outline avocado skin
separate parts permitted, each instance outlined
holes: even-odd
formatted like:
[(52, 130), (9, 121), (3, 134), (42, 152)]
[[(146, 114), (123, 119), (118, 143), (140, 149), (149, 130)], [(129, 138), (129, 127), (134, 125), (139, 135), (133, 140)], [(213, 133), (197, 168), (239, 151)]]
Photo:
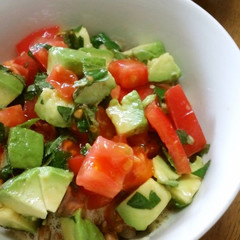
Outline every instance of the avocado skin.
[(6, 72), (7, 71), (0, 70), (0, 105), (5, 107), (6, 106), (10, 103), (18, 96), (22, 93), (24, 86), (24, 84), (16, 77), (10, 73)]
[(10, 131), (8, 141), (8, 154), (10, 163), (13, 168), (26, 169), (41, 166), (42, 162), (44, 147), (44, 142), (43, 135), (29, 129), (18, 127), (14, 127), (10, 129)]
[(79, 239), (88, 240), (104, 240), (104, 238), (102, 234), (95, 224), (93, 224), (90, 220), (86, 219), (82, 219), (82, 210), (80, 209), (75, 212), (75, 214), (71, 217), (65, 217), (60, 219), (62, 231), (63, 232), (64, 240), (81, 240)]

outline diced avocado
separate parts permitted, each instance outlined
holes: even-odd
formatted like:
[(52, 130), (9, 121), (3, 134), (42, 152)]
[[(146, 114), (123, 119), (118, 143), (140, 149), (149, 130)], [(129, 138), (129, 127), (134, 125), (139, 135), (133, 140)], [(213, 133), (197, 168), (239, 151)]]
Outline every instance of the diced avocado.
[(37, 231), (38, 223), (38, 221), (36, 220), (34, 221), (19, 214), (10, 208), (9, 208), (5, 206), (1, 206), (0, 209), (0, 226), (7, 228), (11, 228), (13, 229), (25, 231), (33, 233)]
[(100, 102), (107, 96), (111, 93), (111, 91), (116, 85), (115, 81), (111, 74), (109, 72), (106, 77), (106, 80), (93, 83), (92, 85), (83, 87), (80, 87), (75, 91), (74, 96), (74, 102), (78, 104), (94, 105), (99, 103)]
[(53, 47), (49, 49), (48, 62), (48, 67), (47, 71), (49, 75), (53, 68), (53, 67), (58, 64), (72, 71), (77, 75), (81, 75), (83, 70), (82, 67), (83, 67), (82, 62), (84, 58), (84, 57), (88, 57), (88, 54), (82, 51), (68, 48), (57, 47)]
[(44, 88), (37, 101), (35, 107), (35, 111), (37, 114), (41, 119), (46, 121), (54, 126), (63, 128), (68, 126), (71, 125), (71, 117), (67, 122), (60, 113), (58, 107), (64, 107), (68, 108), (73, 109), (74, 107), (72, 103), (66, 101), (58, 95), (55, 89)]
[(148, 61), (147, 65), (149, 76), (149, 81), (152, 82), (159, 82), (172, 81), (176, 81), (181, 75), (181, 71), (177, 64), (175, 62), (173, 58), (169, 53), (165, 53), (157, 58), (151, 59), (153, 60)]
[(24, 88), (24, 84), (15, 76), (3, 70), (0, 70), (0, 105), (4, 107), (8, 105), (10, 103), (18, 96), (21, 94)]
[(200, 156), (199, 157), (198, 155), (193, 163), (190, 163), (191, 171), (192, 172), (194, 172), (198, 170), (204, 166), (202, 159)]
[(39, 178), (39, 171), (38, 167), (33, 169), (27, 170), (21, 174), (7, 181), (1, 186), (0, 191), (0, 202), (18, 213), (25, 216), (29, 216), (38, 218), (45, 219), (47, 215), (47, 211), (45, 207), (44, 200), (42, 194)]
[(186, 174), (188, 175), (184, 175), (179, 179), (179, 183), (178, 186), (174, 187), (172, 187), (168, 186), (168, 190), (169, 190), (172, 196), (172, 197), (179, 206), (183, 207), (189, 205), (192, 201), (195, 194), (196, 194), (200, 187), (201, 183), (201, 178), (198, 177), (192, 174)]
[(159, 156), (156, 156), (153, 160), (154, 177), (156, 178), (158, 182), (165, 185), (176, 186), (178, 185), (177, 179), (181, 176), (176, 173), (176, 172), (172, 170), (170, 166)]
[(136, 58), (140, 61), (145, 62), (154, 58), (156, 58), (165, 53), (165, 49), (163, 43), (159, 41), (140, 45), (129, 50), (124, 52), (124, 55), (131, 57), (135, 57)]
[(7, 147), (9, 160), (12, 167), (13, 168), (27, 169), (36, 167), (41, 166), (43, 157), (44, 147), (44, 140), (43, 135), (29, 129), (18, 127), (14, 127), (10, 129), (8, 140), (8, 145)]
[(148, 126), (148, 124), (144, 114), (143, 105), (141, 100), (136, 90), (134, 90), (128, 94), (124, 96), (120, 104), (117, 99), (112, 99), (109, 104), (108, 108), (106, 110), (107, 114), (112, 121), (115, 127), (118, 134), (125, 134), (128, 136), (140, 133), (144, 131), (145, 131)]
[(82, 210), (80, 209), (75, 212), (74, 216), (67, 218), (62, 218), (60, 219), (62, 232), (63, 234), (64, 240), (82, 240), (80, 239), (87, 240), (104, 240), (104, 239), (103, 235), (97, 227), (97, 226), (87, 219), (82, 219)]
[(120, 204), (117, 208), (118, 212), (125, 222), (127, 224), (133, 227), (137, 230), (141, 231), (146, 229), (149, 224), (150, 224), (157, 218), (167, 205), (171, 198), (171, 194), (165, 189), (165, 187), (155, 181), (151, 178), (143, 184), (134, 192), (122, 202)]
[(42, 194), (44, 200), (45, 206), (48, 211), (55, 212), (59, 206), (66, 192), (67, 188), (73, 177), (73, 173), (70, 172), (66, 170), (61, 169), (48, 166), (44, 167), (39, 168), (40, 172), (39, 176)]
[(106, 68), (112, 60), (113, 60), (114, 56), (113, 52), (109, 50), (105, 49), (97, 49), (92, 47), (90, 48), (82, 48), (78, 49), (80, 50), (87, 53), (92, 57), (103, 58), (106, 60)]

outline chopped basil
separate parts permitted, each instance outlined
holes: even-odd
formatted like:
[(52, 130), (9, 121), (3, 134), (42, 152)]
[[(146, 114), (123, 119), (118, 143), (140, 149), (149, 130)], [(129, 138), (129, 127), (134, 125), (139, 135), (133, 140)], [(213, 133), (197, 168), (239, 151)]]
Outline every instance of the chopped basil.
[(51, 156), (49, 160), (49, 161), (48, 165), (54, 167), (58, 168), (67, 169), (67, 162), (68, 158), (72, 155), (70, 153), (65, 151), (58, 150), (54, 152)]
[(84, 133), (88, 132), (89, 126), (87, 121), (86, 118), (83, 118), (78, 121), (77, 122), (77, 127), (80, 132)]
[(13, 170), (10, 164), (7, 165), (0, 169), (0, 180), (1, 178), (4, 182), (5, 181), (13, 176)]
[(133, 196), (126, 204), (134, 208), (141, 209), (153, 209), (161, 200), (155, 192), (151, 190), (149, 195), (149, 199), (148, 199), (140, 193), (138, 192), (136, 192)]
[(5, 128), (3, 123), (0, 122), (0, 143), (3, 144), (5, 142), (6, 134)]
[(34, 59), (35, 59), (33, 54), (32, 51), (29, 50), (27, 54), (29, 55), (27, 56), (29, 56)]
[(61, 37), (62, 35), (64, 39), (64, 41), (68, 46), (70, 48), (74, 49), (78, 49), (84, 46), (84, 40), (82, 36), (79, 36), (77, 35), (80, 31), (82, 27), (83, 26), (79, 26), (74, 29), (71, 29), (67, 31), (61, 33)]
[(57, 109), (59, 113), (62, 117), (64, 121), (69, 122), (71, 119), (73, 113), (73, 109), (69, 107), (59, 106), (57, 106)]
[(110, 50), (114, 50), (121, 51), (121, 49), (119, 45), (111, 39), (104, 33), (100, 33), (96, 35), (91, 38), (92, 45), (96, 48), (98, 48), (102, 45), (104, 45)]
[(86, 72), (87, 77), (92, 77), (93, 81), (98, 81), (98, 82), (102, 81), (106, 81), (106, 80), (105, 76), (106, 77), (108, 73), (108, 70), (104, 68), (100, 69), (97, 69)]
[(182, 129), (177, 129), (176, 131), (178, 136), (180, 140), (183, 145), (188, 144), (192, 144), (194, 143), (194, 139), (189, 135)]
[(208, 162), (204, 164), (204, 166), (197, 170), (193, 172), (192, 173), (192, 174), (197, 176), (203, 179), (207, 171), (209, 166), (210, 166), (210, 159)]
[(199, 155), (201, 157), (209, 152), (210, 146), (210, 144), (206, 144), (204, 148), (199, 152), (196, 154)]
[(91, 145), (87, 143), (86, 145), (81, 148), (80, 153), (84, 156), (86, 156), (86, 154), (87, 156), (89, 149), (90, 151)]
[(158, 87), (157, 86), (153, 89), (155, 90), (153, 91), (158, 97), (159, 104), (162, 104), (163, 100), (164, 102), (165, 97), (164, 97), (166, 90)]
[(171, 166), (175, 168), (175, 166), (172, 158), (169, 154), (166, 148), (164, 147), (162, 147), (162, 150), (166, 158), (170, 164)]

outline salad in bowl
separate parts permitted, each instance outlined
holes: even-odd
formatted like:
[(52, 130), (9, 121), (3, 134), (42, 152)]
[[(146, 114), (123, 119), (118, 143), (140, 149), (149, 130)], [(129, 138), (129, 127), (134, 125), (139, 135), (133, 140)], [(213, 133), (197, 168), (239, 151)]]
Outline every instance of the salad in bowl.
[(182, 72), (174, 58), (161, 41), (147, 42), (124, 50), (119, 43), (103, 32), (90, 36), (87, 29), (82, 25), (72, 29), (62, 30), (58, 25), (39, 29), (29, 34), (16, 44), (17, 56), (2, 63), (0, 67), (0, 142), (1, 162), (0, 175), (0, 225), (7, 229), (8, 233), (20, 239), (62, 239), (66, 240), (131, 239), (145, 235), (152, 231), (156, 225), (172, 212), (177, 212), (191, 204), (200, 187), (211, 161), (203, 161), (202, 156), (208, 152), (209, 146), (193, 109), (179, 81)]

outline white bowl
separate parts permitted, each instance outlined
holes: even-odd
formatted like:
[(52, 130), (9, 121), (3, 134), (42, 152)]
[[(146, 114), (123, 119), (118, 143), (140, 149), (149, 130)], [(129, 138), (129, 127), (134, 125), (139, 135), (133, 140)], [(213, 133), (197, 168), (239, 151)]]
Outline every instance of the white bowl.
[[(239, 190), (240, 182), (239, 172), (240, 164), (239, 154), (240, 112), (240, 57), (239, 50), (225, 30), (207, 13), (191, 1), (167, 0), (78, 0), (46, 0), (36, 1), (24, 0), (18, 1), (14, 0), (0, 1), (0, 63), (14, 56), (14, 46), (21, 38), (32, 31), (42, 27), (57, 24), (65, 28), (74, 27), (82, 24), (89, 30), (91, 34), (103, 31), (113, 38), (122, 39), (130, 46), (157, 40), (163, 41), (168, 51), (173, 55), (183, 71), (181, 83), (194, 108), (207, 139), (212, 146), (206, 159), (211, 159), (211, 164), (200, 190), (191, 205), (169, 219), (157, 230), (151, 234), (150, 240), (161, 239), (167, 240), (178, 239), (199, 239), (221, 216), (229, 206)], [(7, 239), (0, 232), (0, 238), (3, 240)]]

